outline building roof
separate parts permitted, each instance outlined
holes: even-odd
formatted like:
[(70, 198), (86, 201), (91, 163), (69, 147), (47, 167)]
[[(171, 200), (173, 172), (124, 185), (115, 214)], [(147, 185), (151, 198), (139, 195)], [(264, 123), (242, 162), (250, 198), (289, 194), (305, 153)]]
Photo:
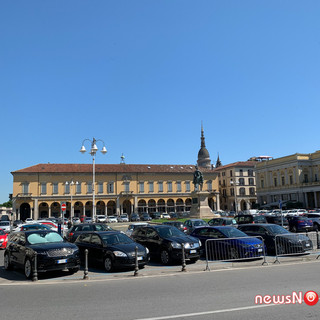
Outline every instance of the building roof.
[[(125, 164), (95, 164), (95, 172), (98, 173), (192, 173), (196, 170), (194, 165), (167, 165), (145, 164)], [(29, 167), (11, 172), (12, 174), (23, 173), (92, 173), (92, 164), (54, 164), (48, 163), (46, 164), (39, 164)], [(212, 169), (206, 168), (201, 168), (201, 172), (214, 172)]]
[(216, 171), (221, 171), (229, 168), (236, 167), (254, 167), (256, 165), (256, 161), (240, 161), (238, 162), (237, 162), (229, 164), (222, 166), (219, 167), (214, 169)]

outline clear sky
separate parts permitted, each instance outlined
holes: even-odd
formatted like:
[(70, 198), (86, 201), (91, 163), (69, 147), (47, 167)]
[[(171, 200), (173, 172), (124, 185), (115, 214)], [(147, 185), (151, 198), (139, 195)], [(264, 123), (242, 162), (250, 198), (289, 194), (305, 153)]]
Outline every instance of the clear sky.
[(10, 172), (40, 163), (92, 163), (91, 155), (78, 153), (84, 138), (104, 139), (108, 151), (107, 155), (98, 154), (96, 163), (119, 163), (121, 154), (125, 155), (126, 163), (145, 164), (195, 164), (200, 146), (201, 120), (204, 127), (207, 147), (214, 164), (218, 153), (223, 164), (246, 160), (252, 156), (269, 155), (276, 158), (296, 153), (310, 153), (319, 149), (320, 85), (320, 0), (199, 0), (68, 0), (64, 1), (50, 0), (6, 0), (0, 2), (0, 70), (1, 140), (0, 203), (7, 201), (12, 189), (12, 176)]

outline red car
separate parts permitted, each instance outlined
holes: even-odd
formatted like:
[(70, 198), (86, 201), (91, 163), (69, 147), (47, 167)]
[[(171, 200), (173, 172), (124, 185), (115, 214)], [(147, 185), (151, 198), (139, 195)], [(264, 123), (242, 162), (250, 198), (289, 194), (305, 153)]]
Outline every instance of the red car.
[(8, 238), (8, 234), (6, 233), (1, 229), (0, 230), (0, 249), (5, 249), (7, 245)]

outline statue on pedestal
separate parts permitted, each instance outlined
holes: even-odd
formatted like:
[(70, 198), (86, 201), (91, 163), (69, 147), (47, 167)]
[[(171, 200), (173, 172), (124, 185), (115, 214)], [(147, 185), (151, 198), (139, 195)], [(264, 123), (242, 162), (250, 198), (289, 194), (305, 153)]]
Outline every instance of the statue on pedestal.
[(200, 187), (200, 191), (202, 191), (203, 181), (203, 176), (201, 172), (198, 168), (198, 166), (195, 167), (196, 169), (193, 176), (193, 183), (195, 187), (195, 190), (198, 191), (199, 191), (199, 185)]

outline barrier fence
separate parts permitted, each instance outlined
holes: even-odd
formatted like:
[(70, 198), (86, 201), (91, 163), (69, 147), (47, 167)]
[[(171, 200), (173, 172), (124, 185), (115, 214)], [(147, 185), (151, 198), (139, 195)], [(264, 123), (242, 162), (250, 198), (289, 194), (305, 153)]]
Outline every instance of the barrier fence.
[(275, 255), (276, 259), (273, 263), (280, 263), (279, 257), (286, 256), (291, 256), (305, 254), (317, 254), (317, 260), (320, 255), (320, 242), (318, 230), (314, 232), (311, 232), (291, 234), (283, 234), (275, 236)]
[(209, 261), (235, 261), (242, 260), (263, 258), (263, 264), (267, 264), (266, 259), (266, 251), (264, 243), (263, 238), (259, 236), (253, 237), (247, 236), (249, 237), (226, 238), (214, 239), (210, 239), (206, 240), (205, 244), (206, 264), (206, 270), (210, 270), (209, 265)]

